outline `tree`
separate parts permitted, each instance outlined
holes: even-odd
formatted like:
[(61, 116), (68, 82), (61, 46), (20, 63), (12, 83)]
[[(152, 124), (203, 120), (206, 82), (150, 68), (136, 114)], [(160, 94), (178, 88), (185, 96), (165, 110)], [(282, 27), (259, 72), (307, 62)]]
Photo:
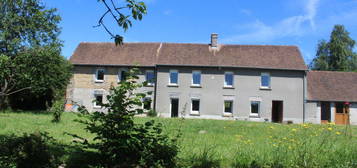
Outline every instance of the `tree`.
[(146, 82), (142, 83), (137, 83), (138, 77), (138, 70), (134, 68), (129, 71), (127, 79), (120, 82), (118, 86), (110, 88), (110, 95), (107, 96), (108, 103), (97, 102), (107, 113), (99, 112), (89, 113), (85, 110), (80, 110), (86, 119), (79, 121), (85, 124), (85, 129), (94, 135), (93, 139), (89, 141), (74, 134), (74, 138), (79, 138), (84, 146), (92, 151), (98, 151), (98, 163), (100, 167), (174, 167), (176, 163), (176, 156), (178, 152), (178, 147), (176, 142), (176, 138), (171, 138), (162, 132), (162, 124), (155, 124), (154, 119), (143, 124), (134, 122), (134, 115), (143, 113), (142, 104), (142, 100), (146, 95), (152, 93), (136, 93), (137, 88), (141, 87), (147, 84)]
[[(40, 69), (39, 63), (47, 63), (49, 56), (44, 49), (50, 49), (48, 53), (53, 54), (53, 59), (59, 61), (54, 64), (67, 64), (58, 66), (67, 67), (68, 63), (60, 54), (62, 43), (58, 38), (60, 31), (58, 24), (61, 19), (59, 15), (56, 14), (56, 9), (48, 9), (38, 0), (2, 0), (0, 3), (0, 50), (1, 54), (0, 63), (0, 109), (3, 108), (8, 96), (12, 96), (16, 93), (17, 94), (25, 92), (30, 93), (43, 93), (44, 90), (53, 91), (55, 87), (44, 89), (44, 87), (49, 87), (44, 85), (39, 86), (39, 84), (44, 84), (46, 80), (48, 81), (52, 81), (52, 79), (46, 79), (47, 76), (55, 77), (47, 74), (54, 72), (52, 71), (35, 71), (30, 68), (39, 67)], [(66, 78), (60, 86), (60, 88), (68, 83), (69, 78)], [(68, 67), (60, 70), (69, 74)], [(32, 100), (37, 97), (33, 97), (27, 100)], [(40, 81), (35, 83), (33, 79)], [(32, 64), (32, 67), (26, 66)], [(43, 55), (43, 59), (39, 57)], [(32, 61), (40, 61), (38, 62), (30, 62)], [(54, 65), (52, 61), (50, 64)]]
[(330, 41), (326, 42), (325, 40), (321, 40), (318, 44), (316, 56), (310, 65), (310, 68), (316, 70), (344, 71), (357, 71), (357, 55), (353, 51), (355, 45), (355, 41), (349, 36), (349, 32), (346, 31), (343, 25), (335, 25), (330, 37)]
[(109, 30), (104, 22), (104, 18), (109, 15), (113, 18), (120, 28), (121, 28), (125, 31), (130, 27), (132, 26), (132, 20), (142, 20), (143, 15), (147, 13), (147, 11), (146, 6), (144, 2), (139, 2), (135, 0), (124, 0), (126, 1), (125, 5), (121, 6), (119, 6), (113, 1), (115, 0), (98, 0), (98, 1), (103, 3), (106, 9), (106, 13), (105, 11), (98, 21), (98, 25), (96, 26), (102, 26), (115, 42), (116, 46), (122, 44), (124, 39), (122, 35), (115, 34), (110, 30)]

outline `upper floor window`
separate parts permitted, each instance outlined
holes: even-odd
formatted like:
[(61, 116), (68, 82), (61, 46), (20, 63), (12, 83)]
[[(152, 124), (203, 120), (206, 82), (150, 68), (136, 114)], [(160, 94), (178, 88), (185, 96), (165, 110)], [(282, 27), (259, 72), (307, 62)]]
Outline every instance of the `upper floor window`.
[(201, 84), (201, 71), (193, 71), (192, 74), (192, 85), (195, 86), (200, 86)]
[(119, 69), (118, 76), (118, 81), (125, 81), (127, 77), (127, 70), (123, 69), (121, 69), (120, 71)]
[(104, 82), (104, 80), (105, 70), (103, 69), (97, 69), (95, 75), (95, 82)]
[(271, 78), (269, 73), (261, 73), (261, 88), (270, 88), (271, 86)]
[(155, 77), (154, 71), (152, 70), (147, 70), (146, 73), (145, 77), (146, 75), (146, 81), (149, 86), (150, 86), (154, 85)]
[(234, 77), (233, 72), (225, 72), (224, 87), (233, 87), (234, 79)]
[(178, 71), (176, 70), (170, 70), (169, 83), (169, 85), (177, 85), (178, 83)]

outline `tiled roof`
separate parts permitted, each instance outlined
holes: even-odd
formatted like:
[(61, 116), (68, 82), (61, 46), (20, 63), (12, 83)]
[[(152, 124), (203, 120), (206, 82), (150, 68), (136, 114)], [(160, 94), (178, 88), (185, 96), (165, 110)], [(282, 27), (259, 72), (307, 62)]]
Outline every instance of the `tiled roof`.
[(239, 67), (258, 68), (302, 70), (306, 70), (307, 68), (301, 55), (299, 49), (295, 46), (252, 45), (219, 45), (216, 49), (207, 44), (173, 43), (126, 43), (121, 46), (116, 46), (112, 43), (80, 43), (70, 59), (73, 64), (78, 65), (133, 65), (137, 64), (143, 66), (168, 65), (199, 66), (226, 66)]
[(346, 72), (324, 71), (311, 71), (307, 73), (308, 98), (309, 100), (328, 101), (334, 101), (353, 102), (357, 102), (357, 72)]

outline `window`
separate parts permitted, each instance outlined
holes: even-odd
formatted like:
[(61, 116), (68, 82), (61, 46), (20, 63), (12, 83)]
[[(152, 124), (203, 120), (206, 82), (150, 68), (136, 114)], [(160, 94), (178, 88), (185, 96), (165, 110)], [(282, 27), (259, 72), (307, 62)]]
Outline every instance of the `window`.
[(120, 82), (121, 81), (125, 81), (127, 77), (127, 70), (121, 69), (123, 70), (119, 70), (118, 75), (118, 81)]
[(143, 109), (148, 110), (152, 109), (151, 108), (151, 101), (152, 103), (151, 98), (147, 97), (148, 98), (144, 98), (143, 101)]
[(201, 72), (199, 71), (193, 71), (192, 74), (192, 85), (195, 86), (200, 86), (201, 84)]
[(154, 80), (155, 76), (154, 71), (150, 70), (149, 70), (147, 71), (146, 72), (146, 76), (145, 74), (146, 78), (146, 81), (149, 86), (150, 86), (154, 85), (154, 82), (155, 78)]
[(176, 70), (170, 70), (169, 83), (169, 85), (178, 85), (178, 71)]
[(96, 71), (95, 78), (95, 82), (104, 82), (104, 76), (105, 72), (104, 69), (97, 69)]
[(224, 83), (224, 87), (233, 87), (233, 83), (234, 77), (233, 72), (226, 72), (225, 75)]
[(224, 103), (224, 113), (226, 114), (229, 113), (227, 114), (232, 114), (233, 112), (233, 101), (231, 100), (225, 100)]
[(94, 106), (93, 104), (94, 108), (101, 108), (100, 104), (98, 103), (103, 103), (103, 94), (97, 94), (93, 95), (95, 96)]
[(343, 103), (336, 103), (338, 102), (335, 103), (336, 113), (344, 113), (344, 107)]
[(258, 101), (251, 101), (251, 115), (254, 116), (259, 116), (260, 110), (260, 102)]
[(192, 99), (191, 106), (191, 114), (193, 114), (198, 115), (200, 110), (200, 100), (198, 99)]
[(261, 88), (270, 88), (270, 81), (271, 83), (270, 74), (268, 73), (262, 73), (261, 76)]

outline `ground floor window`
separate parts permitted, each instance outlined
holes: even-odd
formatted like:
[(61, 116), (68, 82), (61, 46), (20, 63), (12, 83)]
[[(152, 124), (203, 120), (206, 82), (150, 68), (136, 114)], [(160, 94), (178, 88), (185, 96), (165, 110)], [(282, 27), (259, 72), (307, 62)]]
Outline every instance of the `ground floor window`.
[(258, 101), (251, 101), (251, 115), (254, 116), (259, 116), (260, 110), (260, 102)]
[(224, 113), (232, 114), (233, 112), (233, 101), (231, 100), (225, 100), (224, 103)]
[(198, 99), (192, 99), (191, 102), (191, 114), (197, 114), (195, 115), (199, 114), (200, 108), (200, 100)]
[(143, 109), (148, 110), (152, 109), (151, 108), (151, 104), (152, 102), (151, 98), (147, 97), (148, 98), (144, 98), (143, 101)]
[(94, 105), (95, 108), (99, 108), (102, 106), (99, 104), (103, 103), (103, 95), (101, 94), (95, 94), (95, 98)]

